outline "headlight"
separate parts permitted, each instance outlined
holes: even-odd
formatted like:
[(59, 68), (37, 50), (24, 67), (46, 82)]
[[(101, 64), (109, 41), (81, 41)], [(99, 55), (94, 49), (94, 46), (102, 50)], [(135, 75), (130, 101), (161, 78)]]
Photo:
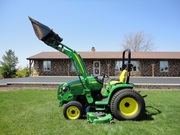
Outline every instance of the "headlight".
[(70, 88), (67, 86), (63, 87), (62, 88), (63, 93), (67, 92), (67, 90), (68, 92)]

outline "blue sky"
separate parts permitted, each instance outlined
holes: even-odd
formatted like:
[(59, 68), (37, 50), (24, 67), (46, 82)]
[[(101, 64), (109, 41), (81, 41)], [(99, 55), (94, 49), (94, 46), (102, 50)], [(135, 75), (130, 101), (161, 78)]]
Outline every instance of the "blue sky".
[(15, 50), (15, 55), (19, 58), (19, 62), (18, 66), (26, 67), (29, 61), (25, 59), (42, 51), (56, 51), (49, 47), (39, 40), (35, 35), (28, 17), (29, 16), (50, 27), (65, 40), (62, 42), (77, 51), (90, 51), (91, 47), (95, 47), (97, 51), (121, 51), (121, 44), (123, 43), (125, 35), (132, 32), (135, 33), (141, 31), (153, 37), (153, 41), (156, 48), (154, 51), (180, 51), (180, 0), (1, 0), (0, 3), (0, 61), (4, 53), (10, 49)]

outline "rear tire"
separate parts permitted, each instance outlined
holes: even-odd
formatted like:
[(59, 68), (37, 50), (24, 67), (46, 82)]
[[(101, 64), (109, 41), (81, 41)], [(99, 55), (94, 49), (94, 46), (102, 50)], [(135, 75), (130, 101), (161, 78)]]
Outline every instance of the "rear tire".
[(111, 100), (110, 104), (110, 108), (113, 115), (119, 120), (137, 120), (141, 117), (145, 110), (145, 103), (143, 97), (136, 91), (132, 89), (123, 89), (114, 94)]
[(74, 120), (77, 119), (81, 118), (83, 113), (83, 107), (81, 103), (77, 101), (70, 101), (72, 102), (68, 102), (65, 106), (63, 110), (63, 114), (66, 119)]

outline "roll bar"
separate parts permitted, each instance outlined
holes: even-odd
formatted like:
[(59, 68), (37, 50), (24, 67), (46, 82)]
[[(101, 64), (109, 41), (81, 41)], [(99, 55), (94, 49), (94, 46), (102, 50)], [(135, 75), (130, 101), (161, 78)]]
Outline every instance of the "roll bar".
[[(127, 49), (123, 51), (122, 64), (122, 70), (126, 69), (128, 71), (127, 80), (126, 78), (126, 83), (129, 83), (130, 75), (132, 63), (131, 65), (131, 50), (129, 49)], [(125, 57), (126, 51), (128, 53), (128, 57), (127, 59), (128, 61), (126, 65), (125, 63)]]

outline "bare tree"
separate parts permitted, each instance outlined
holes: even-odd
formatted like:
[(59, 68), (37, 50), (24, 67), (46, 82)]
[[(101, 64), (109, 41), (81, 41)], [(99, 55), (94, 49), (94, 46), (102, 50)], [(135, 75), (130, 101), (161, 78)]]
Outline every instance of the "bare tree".
[(144, 52), (153, 51), (154, 49), (153, 38), (151, 36), (143, 34), (145, 33), (141, 31), (137, 33), (130, 33), (126, 35), (124, 39), (124, 43), (122, 44), (122, 48), (125, 49), (130, 49), (135, 52)]

